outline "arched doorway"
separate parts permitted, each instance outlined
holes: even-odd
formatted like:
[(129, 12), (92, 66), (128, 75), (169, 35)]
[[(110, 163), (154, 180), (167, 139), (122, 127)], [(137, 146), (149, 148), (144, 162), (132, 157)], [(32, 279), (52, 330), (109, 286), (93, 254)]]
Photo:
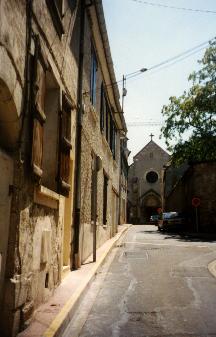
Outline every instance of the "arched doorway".
[(141, 205), (141, 221), (142, 223), (146, 223), (149, 222), (150, 218), (151, 215), (156, 214), (157, 214), (157, 209), (161, 207), (161, 197), (155, 192), (149, 192), (143, 197)]

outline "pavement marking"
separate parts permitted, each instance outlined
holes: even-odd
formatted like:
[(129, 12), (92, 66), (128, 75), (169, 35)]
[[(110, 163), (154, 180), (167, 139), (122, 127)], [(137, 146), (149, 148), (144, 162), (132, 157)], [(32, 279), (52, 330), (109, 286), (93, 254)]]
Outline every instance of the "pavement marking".
[[(131, 244), (144, 245), (159, 246), (167, 246), (182, 247), (190, 248), (192, 247), (191, 243), (190, 245), (178, 244), (173, 244), (157, 243), (152, 243), (148, 242), (150, 243), (136, 242), (124, 242), (124, 244)], [(195, 247), (202, 248), (209, 248), (209, 246), (205, 245), (207, 246), (202, 245), (199, 245)]]

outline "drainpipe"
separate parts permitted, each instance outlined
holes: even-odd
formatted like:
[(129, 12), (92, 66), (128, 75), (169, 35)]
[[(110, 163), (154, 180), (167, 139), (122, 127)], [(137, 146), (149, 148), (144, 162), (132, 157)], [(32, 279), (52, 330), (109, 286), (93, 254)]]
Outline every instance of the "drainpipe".
[(77, 100), (77, 112), (76, 125), (77, 127), (75, 144), (75, 165), (74, 188), (74, 198), (73, 221), (74, 235), (71, 241), (71, 270), (78, 269), (81, 265), (79, 249), (80, 221), (81, 197), (81, 151), (82, 129), (82, 109), (83, 99), (82, 95), (83, 85), (83, 74), (84, 52), (84, 43), (85, 21), (85, 0), (80, 0), (80, 27), (79, 60), (78, 77)]

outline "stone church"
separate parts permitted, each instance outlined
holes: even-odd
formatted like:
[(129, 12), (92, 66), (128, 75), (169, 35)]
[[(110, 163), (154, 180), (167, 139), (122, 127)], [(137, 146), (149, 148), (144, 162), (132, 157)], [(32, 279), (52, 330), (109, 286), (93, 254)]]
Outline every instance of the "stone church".
[(138, 152), (133, 158), (133, 163), (129, 166), (128, 187), (128, 217), (129, 222), (136, 223), (145, 223), (149, 221), (151, 215), (157, 214), (157, 209), (162, 206), (162, 174), (163, 166), (168, 162), (170, 157), (168, 153), (164, 150), (152, 140), (153, 135), (151, 134), (151, 141)]

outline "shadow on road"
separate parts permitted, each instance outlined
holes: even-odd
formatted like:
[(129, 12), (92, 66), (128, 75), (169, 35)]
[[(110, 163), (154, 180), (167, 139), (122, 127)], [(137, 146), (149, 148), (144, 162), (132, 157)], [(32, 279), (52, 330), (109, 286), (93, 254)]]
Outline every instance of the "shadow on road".
[(216, 234), (204, 233), (191, 233), (185, 232), (169, 231), (165, 231), (149, 230), (145, 229), (147, 230), (139, 231), (139, 233), (148, 234), (157, 234), (162, 237), (165, 240), (173, 239), (184, 242), (216, 242)]

